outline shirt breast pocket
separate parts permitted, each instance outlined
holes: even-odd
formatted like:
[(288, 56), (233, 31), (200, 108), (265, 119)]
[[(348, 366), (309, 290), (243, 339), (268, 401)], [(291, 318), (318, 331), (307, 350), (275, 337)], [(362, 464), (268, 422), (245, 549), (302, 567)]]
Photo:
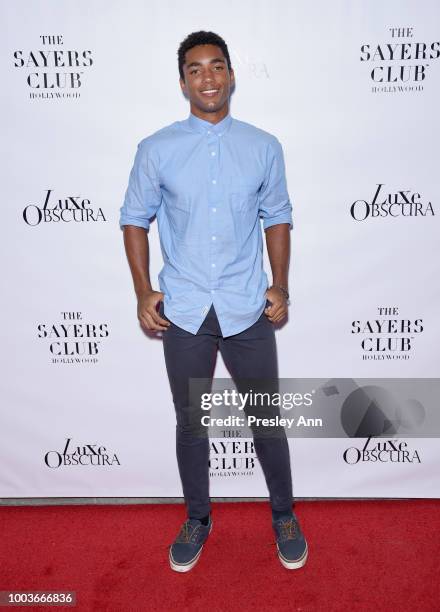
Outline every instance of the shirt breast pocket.
[(244, 253), (243, 249), (252, 247), (252, 241), (251, 239), (254, 234), (256, 225), (258, 224), (258, 188), (254, 183), (244, 180), (232, 179), (230, 183), (230, 205), (232, 217), (232, 222), (237, 243), (238, 251)]
[(257, 212), (257, 189), (255, 185), (249, 181), (235, 179), (231, 179), (230, 186), (230, 197), (232, 212), (243, 213), (248, 213), (253, 211)]
[(189, 224), (191, 212), (190, 202), (187, 198), (181, 197), (169, 203), (168, 210), (168, 215), (172, 231), (175, 237), (181, 240), (187, 239), (189, 228)]

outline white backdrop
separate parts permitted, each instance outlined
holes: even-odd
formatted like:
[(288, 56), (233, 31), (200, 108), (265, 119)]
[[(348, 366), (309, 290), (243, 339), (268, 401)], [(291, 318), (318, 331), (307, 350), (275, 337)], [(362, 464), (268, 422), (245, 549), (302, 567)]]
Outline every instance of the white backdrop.
[[(439, 4), (434, 1), (275, 0), (226, 0), (215, 8), (200, 0), (185, 5), (175, 0), (128, 1), (2, 0), (1, 68), (2, 72), (3, 263), (2, 390), (0, 441), (0, 497), (117, 496), (181, 496), (174, 447), (174, 414), (160, 338), (146, 337), (136, 318), (136, 304), (118, 220), (137, 143), (145, 136), (190, 112), (178, 85), (177, 46), (188, 33), (201, 29), (214, 30), (227, 40), (237, 81), (230, 114), (275, 134), (283, 145), (294, 218), (290, 285), (293, 299), (288, 323), (276, 330), (281, 377), (437, 377), (439, 360), (438, 223), (438, 104), (440, 89)], [(438, 497), (440, 449), (436, 439), (406, 439), (419, 461), (345, 464), (342, 452), (354, 442), (347, 439), (295, 439), (291, 444), (295, 496), (345, 496)], [(234, 465), (231, 448), (213, 447), (212, 496), (266, 496), (261, 470), (243, 446)], [(352, 333), (354, 323), (389, 319), (423, 322), (423, 332), (409, 333), (411, 345), (396, 350), (368, 351), (383, 333)], [(162, 262), (155, 222), (150, 231), (151, 277), (156, 285)], [(377, 202), (410, 200), (421, 205), (385, 207), (376, 217), (373, 199), (380, 184)], [(219, 354), (215, 377), (228, 376)], [(67, 207), (60, 222), (53, 208)]]

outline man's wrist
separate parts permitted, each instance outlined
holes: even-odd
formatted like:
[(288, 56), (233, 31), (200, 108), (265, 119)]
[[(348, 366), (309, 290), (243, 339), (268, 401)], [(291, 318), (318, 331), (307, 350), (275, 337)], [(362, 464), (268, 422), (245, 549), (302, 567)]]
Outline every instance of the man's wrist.
[(285, 285), (279, 284), (275, 284), (275, 283), (271, 285), (271, 287), (276, 288), (277, 288), (282, 291), (283, 294), (286, 300), (289, 300), (289, 294), (288, 287)]
[(144, 286), (141, 288), (136, 288), (135, 291), (137, 298), (139, 299), (143, 297), (145, 295), (152, 292), (153, 290), (151, 286)]

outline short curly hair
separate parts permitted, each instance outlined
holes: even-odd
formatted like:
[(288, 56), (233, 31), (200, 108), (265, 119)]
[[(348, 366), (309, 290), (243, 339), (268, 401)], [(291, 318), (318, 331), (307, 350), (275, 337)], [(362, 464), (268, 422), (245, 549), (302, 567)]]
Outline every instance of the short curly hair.
[(228, 69), (231, 70), (231, 63), (228, 48), (226, 42), (216, 33), (209, 31), (202, 31), (204, 30), (190, 33), (181, 43), (178, 49), (177, 56), (178, 54), (178, 66), (181, 79), (184, 80), (183, 66), (185, 62), (185, 56), (187, 51), (198, 45), (209, 44), (217, 46), (221, 49), (225, 58), (226, 58)]

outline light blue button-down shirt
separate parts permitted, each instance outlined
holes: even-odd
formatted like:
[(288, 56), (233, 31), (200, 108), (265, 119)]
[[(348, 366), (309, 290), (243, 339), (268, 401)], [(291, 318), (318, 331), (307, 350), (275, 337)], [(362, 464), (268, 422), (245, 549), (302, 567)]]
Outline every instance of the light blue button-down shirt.
[(120, 226), (133, 225), (149, 229), (151, 218), (156, 215), (164, 265), (158, 276), (160, 289), (164, 294), (164, 315), (175, 324), (195, 335), (213, 303), (223, 336), (227, 337), (245, 330), (258, 320), (266, 305), (265, 293), (269, 285), (263, 266), (263, 241), (260, 217), (265, 229), (275, 224), (288, 223), (293, 228), (292, 209), (287, 189), (282, 147), (276, 137), (248, 123), (232, 118), (230, 113), (219, 122), (213, 124), (190, 113), (187, 119), (170, 124), (139, 142), (120, 216)]

